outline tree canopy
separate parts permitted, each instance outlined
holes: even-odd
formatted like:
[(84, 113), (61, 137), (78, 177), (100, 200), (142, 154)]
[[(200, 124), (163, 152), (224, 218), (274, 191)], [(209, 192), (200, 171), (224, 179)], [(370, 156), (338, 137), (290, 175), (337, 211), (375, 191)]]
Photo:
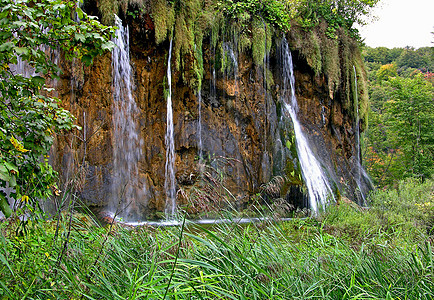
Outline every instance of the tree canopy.
[(365, 62), (369, 70), (371, 110), (369, 117), (370, 126), (366, 134), (366, 150), (365, 157), (367, 169), (380, 186), (390, 185), (405, 177), (416, 177), (424, 179), (432, 177), (434, 161), (434, 129), (432, 120), (434, 119), (434, 98), (433, 77), (431, 72), (434, 61), (434, 48), (430, 47), (415, 49), (409, 47), (389, 49), (384, 47), (372, 48), (364, 48)]

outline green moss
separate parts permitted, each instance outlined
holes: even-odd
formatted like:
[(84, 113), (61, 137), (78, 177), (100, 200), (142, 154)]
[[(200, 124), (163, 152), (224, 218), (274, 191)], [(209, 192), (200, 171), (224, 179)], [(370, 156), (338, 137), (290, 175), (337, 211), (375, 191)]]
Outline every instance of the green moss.
[(290, 32), (290, 42), (293, 48), (297, 49), (306, 60), (307, 64), (308, 64), (317, 76), (322, 70), (322, 55), (321, 40), (315, 30), (307, 32), (301, 28), (293, 26)]
[(306, 41), (305, 42), (305, 46), (302, 50), (302, 52), (306, 58), (306, 59), (308, 63), (317, 75), (321, 72), (322, 68), (322, 57), (321, 52), (320, 39), (316, 33), (317, 32), (311, 31), (310, 35)]
[(238, 51), (241, 52), (246, 52), (246, 51), (251, 49), (252, 45), (252, 42), (250, 36), (249, 36), (247, 31), (243, 31), (240, 35), (239, 37), (238, 44)]
[(266, 77), (267, 87), (265, 87), (269, 90), (273, 85), (274, 87), (274, 80), (273, 73), (267, 68), (265, 72), (266, 72)]
[(322, 67), (323, 71), (326, 75), (328, 80), (328, 86), (330, 95), (333, 95), (339, 85), (341, 77), (341, 73), (339, 51), (339, 43), (337, 39), (332, 39), (328, 37), (325, 33), (326, 27), (323, 22), (320, 27), (321, 33), (321, 43), (322, 63)]
[(155, 40), (157, 44), (161, 43), (165, 40), (172, 30), (175, 22), (175, 11), (173, 5), (169, 5), (166, 0), (156, 0), (152, 1), (151, 8), (151, 15), (153, 19), (155, 28)]
[(361, 51), (356, 51), (353, 55), (353, 65), (355, 66), (357, 77), (357, 84), (359, 112), (359, 118), (363, 121), (361, 130), (365, 129), (367, 125), (368, 117), (367, 115), (369, 110), (369, 99), (367, 81), (367, 75), (361, 55)]
[(181, 50), (183, 55), (189, 54), (192, 50), (194, 46), (194, 39), (193, 32), (191, 26), (187, 26), (188, 19), (186, 19), (185, 15), (181, 13), (176, 18), (175, 24), (174, 41), (174, 49), (175, 65), (178, 70), (180, 69), (181, 59)]
[(111, 25), (114, 23), (114, 15), (119, 13), (119, 11), (120, 1), (116, 0), (100, 0), (98, 3), (98, 8), (102, 16), (102, 23), (106, 24)]
[(255, 17), (252, 26), (252, 56), (254, 63), (258, 66), (263, 65), (264, 58), (266, 51), (266, 32), (265, 25), (262, 20), (256, 18)]
[[(273, 35), (281, 37), (281, 32), (289, 30), (291, 48), (298, 50), (316, 75), (324, 74), (327, 79), (330, 98), (334, 95), (337, 89), (341, 89), (340, 98), (344, 108), (352, 114), (354, 110), (353, 64), (358, 74), (359, 111), (362, 124), (366, 125), (366, 113), (368, 109), (368, 95), (366, 85), (366, 77), (358, 46), (358, 41), (351, 37), (349, 31), (341, 28), (336, 22), (332, 22), (333, 36), (330, 35), (330, 23), (313, 14), (305, 16), (302, 11), (297, 11), (303, 3), (295, 1), (288, 1), (283, 4), (275, 0), (263, 2), (257, 1), (178, 0), (100, 0), (98, 5), (105, 23), (113, 22), (113, 15), (121, 9), (124, 11), (130, 6), (138, 7), (149, 13), (153, 19), (155, 28), (155, 40), (158, 44), (173, 36), (174, 45), (173, 54), (176, 70), (181, 71), (184, 83), (195, 89), (200, 87), (203, 75), (203, 58), (202, 47), (203, 39), (210, 35), (211, 44), (216, 50), (216, 67), (222, 71), (228, 66), (227, 58), (223, 55), (222, 41), (237, 40), (238, 51), (246, 53), (251, 50), (251, 56), (256, 66), (263, 66), (265, 54), (272, 51)], [(312, 19), (311, 25), (307, 27), (295, 26), (301, 19)], [(273, 84), (271, 73), (266, 69), (265, 74), (269, 86)], [(293, 24), (283, 25), (293, 18)], [(309, 10), (315, 14), (315, 10)]]

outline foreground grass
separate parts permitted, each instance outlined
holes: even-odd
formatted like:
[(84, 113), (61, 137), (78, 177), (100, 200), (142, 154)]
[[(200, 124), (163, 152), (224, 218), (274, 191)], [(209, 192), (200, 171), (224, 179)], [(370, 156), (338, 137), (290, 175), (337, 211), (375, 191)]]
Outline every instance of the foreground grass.
[(221, 224), (211, 228), (185, 226), (173, 228), (142, 228), (101, 227), (96, 225), (85, 216), (76, 215), (71, 221), (67, 216), (51, 221), (36, 220), (25, 224), (12, 220), (4, 221), (0, 226), (0, 299), (211, 299), (434, 299), (434, 260), (432, 228), (434, 221), (433, 182), (420, 183), (411, 181), (401, 183), (398, 191), (379, 192), (372, 197), (372, 209), (362, 210), (346, 205), (330, 207), (327, 212), (317, 218), (297, 219), (282, 223), (271, 221), (246, 225), (232, 224)]

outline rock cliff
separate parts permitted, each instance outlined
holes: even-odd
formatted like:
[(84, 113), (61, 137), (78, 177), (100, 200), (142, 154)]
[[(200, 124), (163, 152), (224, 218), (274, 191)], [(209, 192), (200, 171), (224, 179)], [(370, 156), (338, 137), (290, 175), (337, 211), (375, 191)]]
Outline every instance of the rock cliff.
[[(236, 39), (232, 38), (213, 46), (212, 36), (204, 36), (201, 48), (202, 69), (201, 84), (192, 87), (189, 81), (196, 58), (184, 54), (181, 66), (172, 73), (172, 91), (175, 151), (176, 155), (175, 168), (178, 205), (192, 216), (229, 206), (244, 208), (253, 203), (284, 203), (289, 207), (307, 207), (306, 193), (297, 156), (291, 121), (284, 113), (280, 99), (282, 84), (278, 46), (282, 35), (274, 34), (262, 65), (255, 64), (250, 51), (241, 52), (236, 50)], [(293, 53), (296, 94), (300, 110), (298, 116), (313, 151), (316, 155), (329, 179), (336, 200), (343, 194), (361, 203), (360, 186), (355, 180), (358, 170), (356, 135), (356, 118), (353, 100), (356, 93), (365, 98), (365, 90), (354, 85), (354, 74), (363, 84), (365, 75), (361, 66), (360, 53), (356, 42), (346, 37), (335, 41), (321, 38), (321, 30), (309, 34), (295, 27), (286, 35)], [(113, 195), (113, 101), (111, 56), (108, 54), (96, 60), (92, 66), (85, 67), (77, 63), (63, 62), (63, 72), (58, 88), (63, 105), (75, 115), (82, 131), (57, 138), (53, 159), (65, 185), (74, 182), (74, 187), (85, 204), (102, 208), (121, 195)], [(134, 118), (142, 140), (138, 184), (146, 189), (144, 199), (138, 199), (143, 204), (142, 219), (162, 217), (166, 199), (164, 184), (166, 148), (165, 142), (166, 120), (167, 59), (169, 48), (169, 39), (156, 45), (153, 19), (145, 14), (140, 18), (124, 17), (124, 23), (129, 25), (131, 67), (134, 73), (133, 95), (140, 112)], [(334, 73), (315, 70), (315, 58), (324, 64), (333, 64)], [(198, 130), (201, 130), (203, 149), (198, 148)], [(319, 48), (310, 54), (314, 40), (318, 38)], [(201, 125), (199, 121), (199, 85), (201, 90)], [(229, 55), (231, 48), (235, 49), (235, 59)], [(356, 74), (352, 71), (354, 65), (358, 66)], [(320, 51), (331, 51), (330, 56)], [(365, 119), (360, 119), (362, 129)]]

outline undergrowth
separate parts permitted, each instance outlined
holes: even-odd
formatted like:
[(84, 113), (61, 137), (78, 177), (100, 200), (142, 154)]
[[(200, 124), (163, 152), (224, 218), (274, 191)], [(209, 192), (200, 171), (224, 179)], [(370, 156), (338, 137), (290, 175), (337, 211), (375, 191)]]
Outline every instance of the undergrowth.
[(60, 214), (58, 220), (31, 219), (24, 223), (16, 219), (9, 219), (0, 223), (0, 299), (34, 299), (315, 299), (430, 299), (434, 298), (433, 182), (406, 181), (401, 183), (398, 190), (378, 191), (371, 197), (372, 205), (368, 210), (346, 204), (330, 207), (322, 216), (281, 222), (271, 219), (245, 225), (235, 222), (205, 227), (188, 223), (180, 227), (157, 228), (147, 227), (128, 228), (113, 224), (102, 226), (86, 215), (75, 214), (71, 220), (69, 214)]

